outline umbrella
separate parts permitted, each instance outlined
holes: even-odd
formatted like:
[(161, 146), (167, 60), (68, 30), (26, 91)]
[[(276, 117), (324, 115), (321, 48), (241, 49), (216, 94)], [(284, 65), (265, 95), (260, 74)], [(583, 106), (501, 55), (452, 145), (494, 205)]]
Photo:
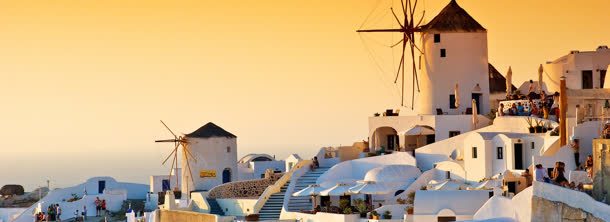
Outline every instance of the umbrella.
[(455, 100), (455, 104), (454, 104), (456, 108), (459, 108), (460, 103), (459, 88), (458, 83), (455, 84), (454, 92)]
[(404, 134), (408, 136), (429, 135), (435, 134), (434, 130), (427, 127), (417, 125), (410, 129), (405, 132)]
[(507, 95), (511, 95), (512, 93), (512, 70), (510, 66), (509, 67), (505, 80), (506, 78), (506, 91)]
[(387, 194), (391, 192), (390, 188), (382, 184), (377, 183), (373, 181), (364, 181), (355, 186), (350, 188), (349, 191), (353, 194), (361, 194), (380, 195)]
[(473, 130), (477, 128), (476, 127), (478, 123), (478, 112), (476, 104), (476, 100), (474, 99), (472, 99), (472, 120)]
[(540, 94), (542, 92), (543, 80), (543, 75), (542, 75), (544, 70), (542, 64), (540, 64), (538, 71), (538, 80), (539, 90)]
[(320, 192), (320, 195), (323, 196), (342, 196), (349, 195), (350, 193), (349, 188), (350, 188), (349, 184), (343, 183), (338, 183), (338, 184), (330, 188), (324, 190)]
[(299, 191), (292, 194), (292, 196), (311, 196), (313, 200), (313, 205), (315, 209), (316, 205), (316, 200), (315, 196), (319, 195), (323, 188), (321, 187), (317, 184), (313, 184), (309, 185), (305, 188), (304, 189)]

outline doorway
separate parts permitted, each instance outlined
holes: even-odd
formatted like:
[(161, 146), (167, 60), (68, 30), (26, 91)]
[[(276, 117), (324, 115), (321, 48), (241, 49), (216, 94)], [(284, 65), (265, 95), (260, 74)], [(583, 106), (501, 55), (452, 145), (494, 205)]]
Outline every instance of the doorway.
[(396, 134), (392, 135), (387, 135), (387, 150), (395, 150), (396, 146), (396, 145), (398, 142), (398, 135), (394, 135)]
[(513, 193), (516, 194), (516, 189), (517, 187), (516, 182), (507, 182), (507, 186), (508, 190), (509, 193)]
[(472, 99), (476, 100), (475, 101), (477, 112), (478, 113), (480, 114), (484, 112), (479, 108), (481, 108), (480, 105), (480, 100), (482, 96), (482, 94), (480, 93), (472, 93)]
[(169, 179), (163, 179), (162, 182), (162, 191), (164, 192), (170, 190), (170, 183)]
[(101, 180), (99, 181), (98, 182), (98, 193), (101, 194), (102, 194), (105, 189), (106, 183), (106, 181), (105, 180)]
[(456, 221), (456, 217), (454, 216), (439, 216), (438, 218), (437, 216), (437, 221), (440, 222), (449, 222)]
[(223, 185), (225, 183), (231, 182), (231, 170), (229, 168), (225, 168), (223, 171), (222, 176), (222, 181)]
[(591, 70), (583, 70), (582, 73), (582, 89), (592, 89), (593, 87), (593, 71)]
[(523, 144), (521, 143), (515, 143), (514, 146), (514, 168), (519, 170), (523, 169)]

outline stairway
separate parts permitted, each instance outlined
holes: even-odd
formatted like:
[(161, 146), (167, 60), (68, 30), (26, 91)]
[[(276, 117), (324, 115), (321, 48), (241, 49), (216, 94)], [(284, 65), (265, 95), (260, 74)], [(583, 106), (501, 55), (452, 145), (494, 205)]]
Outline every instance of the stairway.
[[(304, 175), (297, 179), (293, 192), (297, 192), (303, 189), (312, 184), (315, 184), (317, 179), (330, 168), (323, 168), (321, 167), (306, 173)], [(310, 197), (296, 197), (290, 196), (288, 206), (288, 211), (293, 212), (299, 212), (302, 210), (313, 210), (313, 205)]]
[(289, 186), (290, 182), (286, 182), (280, 189), (280, 192), (271, 195), (259, 212), (259, 220), (263, 221), (268, 220), (278, 220), (280, 216), (283, 205), (283, 202), (286, 191), (288, 186)]
[(206, 198), (207, 201), (210, 206), (210, 214), (213, 214), (217, 215), (224, 216), (224, 212), (216, 200), (217, 199)]

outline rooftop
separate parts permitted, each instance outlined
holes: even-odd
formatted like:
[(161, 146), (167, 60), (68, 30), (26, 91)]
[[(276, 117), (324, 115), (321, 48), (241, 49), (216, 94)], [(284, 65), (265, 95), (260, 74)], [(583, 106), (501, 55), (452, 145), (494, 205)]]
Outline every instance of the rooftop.
[(451, 2), (435, 17), (427, 24), (421, 27), (424, 30), (428, 31), (451, 32), (486, 32), (486, 29), (480, 24), (461, 7), (457, 4), (456, 0), (451, 0)]
[(186, 134), (186, 137), (193, 138), (202, 138), (221, 137), (232, 138), (236, 138), (236, 136), (213, 123), (209, 122), (193, 132), (189, 134)]

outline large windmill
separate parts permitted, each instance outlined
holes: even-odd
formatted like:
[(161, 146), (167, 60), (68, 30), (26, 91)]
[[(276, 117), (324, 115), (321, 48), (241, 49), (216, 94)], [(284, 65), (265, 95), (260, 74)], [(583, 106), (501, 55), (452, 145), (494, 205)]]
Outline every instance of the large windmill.
[(399, 26), (399, 28), (373, 29), (360, 29), (356, 31), (360, 33), (371, 32), (402, 33), (402, 38), (396, 43), (391, 46), (393, 47), (402, 43), (402, 53), (394, 82), (396, 84), (400, 75), (402, 79), (401, 96), (401, 106), (404, 106), (405, 78), (405, 69), (407, 46), (409, 47), (411, 56), (413, 81), (412, 82), (412, 87), (411, 110), (414, 107), (415, 91), (416, 88), (418, 93), (420, 91), (419, 86), (418, 76), (415, 59), (415, 50), (422, 54), (424, 53), (417, 45), (415, 42), (415, 33), (423, 31), (420, 26), (424, 18), (425, 10), (423, 11), (421, 16), (415, 16), (418, 3), (418, 0), (401, 0), (401, 8), (399, 12), (403, 18), (401, 20), (392, 7), (390, 10)]
[[(184, 156), (183, 160), (185, 161), (188, 169), (187, 171), (191, 180), (194, 185), (194, 180), (192, 174), (189, 161), (191, 160), (197, 162), (196, 158), (192, 154), (189, 148), (189, 143), (186, 137), (182, 136), (177, 136), (162, 120), (161, 122), (163, 125), (174, 137), (173, 139), (157, 140), (154, 142), (169, 143), (174, 143), (175, 145), (172, 151), (162, 163), (164, 165), (171, 157), (172, 163), (168, 177), (171, 182), (171, 170), (178, 168), (178, 151), (181, 146), (182, 148), (182, 152)], [(175, 175), (176, 181), (178, 181), (178, 175)], [(182, 172), (184, 173), (184, 169)], [(176, 185), (177, 187), (177, 182)]]

